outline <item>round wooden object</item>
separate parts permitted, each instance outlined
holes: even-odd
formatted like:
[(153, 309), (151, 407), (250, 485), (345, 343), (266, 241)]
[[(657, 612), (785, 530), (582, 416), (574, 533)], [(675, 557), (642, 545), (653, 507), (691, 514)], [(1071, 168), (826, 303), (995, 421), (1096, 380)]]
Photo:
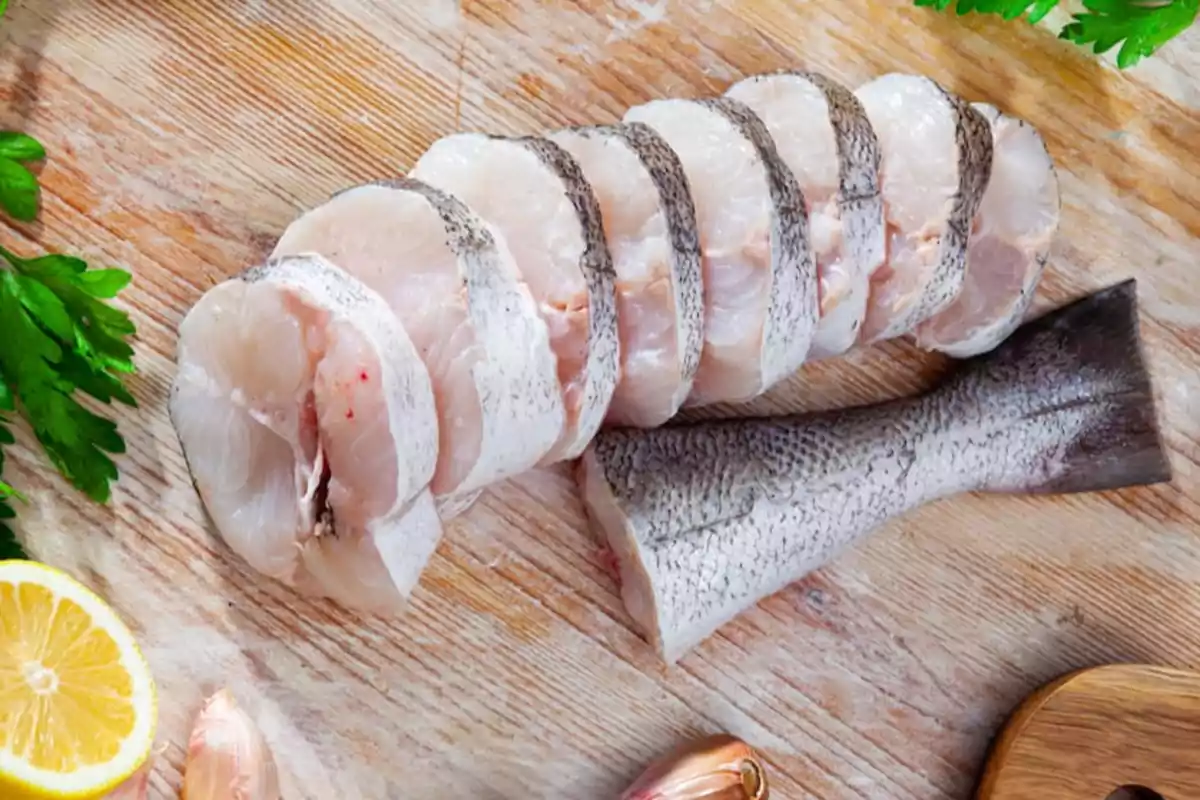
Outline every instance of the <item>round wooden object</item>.
[(1176, 800), (1200, 796), (1200, 673), (1140, 665), (1113, 665), (1075, 672), (1039, 690), (1018, 709), (996, 742), (977, 795), (979, 800), (1104, 800), (1111, 797)]

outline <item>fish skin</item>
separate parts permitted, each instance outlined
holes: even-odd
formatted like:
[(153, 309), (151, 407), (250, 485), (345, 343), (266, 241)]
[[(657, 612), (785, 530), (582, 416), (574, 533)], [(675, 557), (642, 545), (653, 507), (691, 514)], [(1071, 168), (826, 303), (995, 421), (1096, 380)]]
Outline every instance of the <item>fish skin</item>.
[[(619, 142), (637, 161), (657, 195), (657, 206), (663, 217), (669, 249), (667, 272), (670, 278), (675, 354), (674, 364), (670, 365), (677, 386), (669, 402), (649, 407), (641, 380), (662, 380), (657, 370), (630, 370), (629, 360), (638, 354), (636, 333), (633, 342), (627, 341), (620, 323), (623, 312), (630, 311), (634, 317), (653, 308), (643, 294), (645, 278), (622, 275), (623, 269), (631, 273), (642, 273), (646, 265), (641, 251), (635, 257), (638, 263), (624, 265), (611, 241), (618, 297), (618, 327), (622, 336), (620, 344), (621, 370), (605, 422), (640, 427), (657, 427), (673, 417), (690, 391), (700, 360), (704, 337), (704, 306), (700, 244), (694, 203), (685, 172), (677, 154), (650, 126), (638, 122), (566, 128), (547, 137), (580, 159), (577, 143), (581, 140), (604, 140), (608, 143)], [(601, 201), (619, 202), (620, 193), (629, 190), (624, 177), (598, 174), (581, 160), (581, 167)], [(605, 220), (606, 234), (611, 240), (614, 234)]]
[(1023, 326), (994, 352), (962, 362), (946, 380), (926, 394), (873, 406), (789, 417), (708, 422), (644, 431), (617, 429), (602, 433), (580, 462), (579, 479), (592, 526), (618, 555), (625, 606), (642, 632), (670, 664), (751, 605), (804, 577), (885, 521), (933, 500), (968, 491), (1038, 493), (1094, 491), (1168, 481), (1172, 475), (1159, 434), (1151, 384), (1141, 353), (1133, 279), (1088, 296)]
[(589, 323), (586, 360), (584, 370), (586, 376), (581, 406), (573, 428), (568, 425), (563, 437), (541, 461), (541, 466), (578, 458), (601, 426), (619, 377), (620, 349), (617, 321), (615, 271), (603, 228), (600, 206), (590, 185), (575, 159), (562, 147), (543, 137), (527, 136), (512, 140), (536, 155), (540, 161), (557, 175), (576, 214), (582, 231), (584, 246), (579, 265), (587, 286), (588, 314)]
[[(866, 321), (860, 332), (859, 344), (870, 344), (904, 335), (951, 303), (962, 288), (967, 267), (966, 260), (971, 225), (982, 199), (991, 173), (993, 146), (990, 126), (982, 114), (935, 81), (925, 76), (898, 76), (917, 79), (933, 89), (933, 93), (954, 115), (957, 181), (945, 219), (939, 221), (935, 233), (937, 243), (936, 258), (931, 274), (925, 279), (919, 297), (914, 301), (893, 309), (879, 299), (879, 288), (874, 284)], [(888, 201), (888, 154), (885, 146), (882, 168), (885, 207)], [(855, 90), (861, 102), (865, 86)], [(885, 75), (868, 85), (893, 77)], [(863, 100), (864, 107), (871, 113), (871, 107)], [(874, 121), (876, 132), (880, 130), (878, 121)], [(906, 231), (911, 237), (916, 231)]]
[(978, 209), (989, 182), (994, 155), (991, 127), (986, 118), (974, 107), (939, 85), (940, 91), (954, 107), (957, 113), (955, 137), (960, 159), (960, 180), (945, 234), (941, 241), (939, 270), (927, 286), (912, 322), (905, 327), (911, 328), (945, 308), (961, 291), (966, 269), (966, 257), (972, 221)]
[[(444, 520), (467, 510), (484, 486), (532, 468), (554, 445), (565, 421), (561, 395), (546, 327), (501, 235), (452, 195), (410, 177), (377, 181), (343, 190), (289, 224), (272, 255), (318, 250), (350, 275), (381, 294), (409, 332), (430, 373), (438, 403), (440, 429), (439, 462), (431, 486)], [(412, 213), (415, 206), (426, 212), (421, 218), (441, 241), (455, 271), (453, 280), (421, 297), (419, 312), (403, 290), (413, 272), (429, 269), (424, 252), (413, 253)], [(434, 337), (429, 335), (429, 307), (454, 309), (438, 320), (462, 319), (469, 336), (441, 324)], [(479, 424), (463, 426), (458, 419), (468, 402)], [(464, 471), (460, 450), (474, 446), (475, 458)], [(445, 353), (446, 339), (462, 344), (451, 360)], [(372, 202), (371, 213), (362, 213), (365, 202)], [(388, 254), (382, 265), (377, 254), (383, 249)], [(347, 222), (355, 235), (347, 236)], [(416, 328), (410, 314), (418, 315)], [(518, 348), (513, 341), (529, 343)]]
[[(458, 260), (470, 320), (487, 355), (474, 368), (483, 421), (480, 457), (472, 471), (450, 495), (434, 494), (447, 519), (465, 510), (477, 499), (482, 487), (527, 470), (554, 444), (553, 431), (562, 429), (564, 414), (560, 397), (552, 384), (554, 377), (554, 360), (546, 337), (544, 321), (526, 312), (528, 289), (516, 286), (499, 266), (498, 242), (484, 222), (456, 197), (409, 177), (377, 182), (380, 186), (421, 194), (437, 212), (444, 226), (447, 244)], [(546, 341), (545, 348), (513, 357), (495, 343), (506, 334), (524, 340)]]
[[(864, 106), (849, 89), (819, 73), (799, 70), (783, 70), (748, 77), (732, 85), (724, 95), (746, 103), (767, 125), (776, 142), (779, 153), (800, 181), (808, 206), (810, 232), (818, 228), (813, 218), (830, 215), (830, 210), (823, 207), (820, 190), (813, 192), (814, 177), (802, 178), (814, 158), (811, 141), (804, 141), (802, 152), (797, 153), (790, 138), (805, 135), (791, 122), (796, 110), (777, 98), (766, 99), (756, 94), (758, 89), (806, 83), (823, 98), (825, 116), (837, 163), (836, 190), (835, 196), (840, 244), (834, 251), (821, 251), (818, 235), (812, 234), (813, 249), (818, 252), (821, 316), (806, 360), (836, 357), (853, 347), (865, 316), (870, 287), (870, 276), (884, 263), (886, 247), (886, 221), (880, 185), (881, 149)], [(844, 286), (836, 273), (848, 270), (853, 269), (851, 285)]]
[[(993, 131), (994, 153), (992, 174), (982, 199), (969, 247), (966, 280), (956, 299), (940, 312), (921, 324), (912, 334), (913, 342), (922, 349), (939, 351), (956, 358), (968, 358), (992, 349), (1019, 327), (1031, 306), (1038, 284), (1046, 266), (1061, 214), (1062, 201), (1053, 161), (1040, 135), (1027, 121), (1013, 117), (988, 104), (972, 103), (973, 107), (987, 119)], [(996, 241), (995, 234), (986, 230), (994, 222), (988, 215), (995, 213), (1003, 217), (1016, 202), (1024, 209), (1042, 209), (1041, 227), (1024, 227), (1006, 243), (1022, 253), (1025, 271), (1018, 287), (995, 288), (997, 270), (1005, 266), (984, 255), (979, 257), (980, 249), (986, 250), (988, 240)], [(1021, 180), (1019, 196), (1005, 196), (1005, 190), (1012, 192), (1014, 180), (1006, 174), (1029, 168), (1021, 159), (1028, 154), (1014, 151), (1012, 141), (1018, 137), (1033, 138), (1037, 143), (1046, 168), (1043, 183)], [(993, 192), (1005, 199), (998, 210), (993, 204)], [(980, 294), (987, 297), (986, 305), (978, 306)]]
[(649, 126), (636, 122), (611, 126), (642, 160), (658, 190), (665, 213), (678, 279), (676, 287), (676, 302), (680, 317), (678, 330), (680, 370), (689, 387), (699, 366), (703, 344), (703, 292), (700, 245), (693, 201), (684, 171), (678, 157), (666, 142)]
[(846, 227), (850, 251), (860, 263), (878, 267), (885, 255), (883, 203), (879, 183), (881, 156), (878, 140), (862, 105), (849, 89), (821, 74), (810, 72), (792, 73), (807, 80), (823, 92), (830, 109), (830, 119), (838, 146), (840, 192), (838, 201)]
[(773, 208), (770, 235), (772, 258), (772, 284), (763, 332), (760, 394), (795, 371), (804, 363), (820, 317), (817, 268), (810, 239), (806, 202), (801, 188), (794, 175), (778, 154), (775, 143), (764, 123), (747, 105), (727, 96), (695, 101), (722, 114), (755, 149), (763, 167)]
[(578, 456), (602, 422), (619, 375), (619, 349), (614, 272), (597, 199), (575, 160), (560, 147), (542, 137), (528, 136), (515, 138), (483, 133), (460, 132), (441, 137), (426, 150), (407, 175), (453, 195), (502, 234), (549, 328), (567, 419), (554, 446), (538, 463), (546, 465)]
[[(880, 185), (881, 154), (878, 140), (862, 105), (849, 89), (818, 73), (797, 73), (822, 91), (828, 104), (839, 155), (839, 187), (838, 204), (842, 220), (847, 253), (869, 281), (870, 276), (886, 260), (886, 221)], [(836, 353), (810, 353), (809, 359)], [(858, 319), (857, 326), (861, 328), (862, 320)]]
[[(249, 268), (219, 286), (262, 283), (289, 294), (312, 315), (323, 317), (326, 330), (345, 323), (373, 346), (379, 359), (381, 392), (386, 404), (396, 451), (404, 455), (395, 459), (396, 472), (391, 505), (360, 525), (343, 525), (330, 498), (297, 500), (294, 541), (287, 542), (285, 563), (278, 563), (278, 553), (263, 551), (259, 530), (245, 529), (232, 514), (215, 515), (210, 492), (205, 489), (215, 473), (208, 464), (198, 464), (193, 449), (201, 442), (189, 439), (178, 408), (182, 398), (195, 390), (188, 350), (203, 345), (186, 341), (187, 318), (182, 326), (178, 357), (180, 369), (173, 384), (169, 410), (193, 482), (224, 542), (256, 570), (298, 588), (301, 592), (332, 597), (348, 607), (370, 610), (396, 610), (403, 607), (443, 532), (427, 487), (436, 463), (438, 434), (434, 397), (428, 376), (404, 330), (381, 297), (316, 253), (267, 259), (267, 263)], [(350, 563), (356, 565), (358, 586), (330, 583), (333, 567)], [(378, 589), (368, 598), (354, 593), (355, 588), (369, 583)], [(338, 478), (335, 473), (320, 480), (327, 487)], [(205, 313), (199, 302), (188, 315)], [(361, 504), (348, 504), (356, 514)], [(303, 476), (307, 481), (318, 474), (311, 472)]]
[[(705, 342), (695, 382), (684, 407), (749, 400), (760, 395), (803, 362), (819, 315), (817, 275), (809, 241), (806, 207), (797, 179), (780, 157), (765, 125), (747, 106), (729, 98), (689, 99), (672, 98), (652, 101), (629, 109), (623, 117), (625, 123), (640, 122), (653, 128), (679, 156), (692, 191), (703, 258), (705, 314)], [(727, 176), (747, 191), (742, 195), (714, 182)], [(718, 158), (714, 140), (733, 151), (730, 156)]]

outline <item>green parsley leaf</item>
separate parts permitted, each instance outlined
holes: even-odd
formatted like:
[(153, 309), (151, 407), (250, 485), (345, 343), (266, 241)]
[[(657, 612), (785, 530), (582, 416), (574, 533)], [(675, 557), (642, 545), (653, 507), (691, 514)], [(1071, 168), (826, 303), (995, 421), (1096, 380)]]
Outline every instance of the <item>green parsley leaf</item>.
[[(1073, 15), (1073, 21), (1060, 31), (1059, 37), (1080, 45), (1092, 45), (1093, 51), (1099, 54), (1123, 43), (1117, 57), (1118, 66), (1124, 69), (1150, 54), (1191, 26), (1200, 14), (1200, 0), (1084, 0), (1085, 12)], [(1023, 16), (1031, 23), (1037, 23), (1058, 5), (1059, 0), (944, 0), (914, 0), (915, 5), (944, 11), (954, 4), (956, 14), (979, 13), (996, 14), (1010, 21)]]
[(43, 160), (47, 156), (44, 147), (36, 139), (24, 133), (8, 131), (0, 131), (0, 157), (22, 162)]
[(0, 561), (7, 560), (28, 560), (28, 557), (10, 526), (2, 520), (14, 517), (15, 513), (5, 500), (0, 500)]
[(1152, 53), (1191, 26), (1200, 14), (1200, 0), (1084, 0), (1087, 12), (1074, 14), (1072, 22), (1062, 29), (1060, 37), (1080, 45), (1092, 44), (1094, 53), (1104, 53), (1121, 43), (1117, 58), (1118, 67), (1126, 69)]
[[(1013, 20), (1028, 14), (1027, 19), (1032, 23), (1038, 22), (1057, 5), (1059, 0), (959, 0), (955, 5), (955, 14), (982, 13), (995, 14), (1009, 20)], [(915, 5), (934, 8), (939, 11), (945, 11), (955, 0), (915, 0)]]
[(13, 287), (18, 298), (28, 313), (35, 318), (61, 341), (70, 341), (73, 337), (73, 323), (62, 302), (57, 295), (43, 284), (27, 276), (18, 274), (13, 281)]
[[(15, 517), (16, 513), (11, 504), (11, 500), (25, 500), (12, 486), (0, 479), (0, 560), (15, 559), (25, 559), (27, 556), (16, 537), (15, 533), (6, 521)], [(5, 457), (3, 446), (13, 444), (15, 440), (8, 426), (8, 419), (0, 414), (0, 476), (3, 475)], [(4, 382), (0, 379), (0, 408), (5, 408), (4, 402), (7, 397), (11, 405), (11, 394)]]
[(117, 269), (93, 269), (79, 274), (79, 283), (93, 298), (110, 299), (117, 296), (118, 293), (128, 285), (132, 278), (131, 274), (123, 270)]
[(0, 158), (0, 205), (12, 216), (21, 221), (31, 221), (36, 218), (39, 208), (40, 189), (36, 176), (18, 162), (8, 158)]
[(82, 260), (62, 256), (22, 259), (0, 248), (11, 269), (0, 270), (0, 369), (0, 377), (14, 391), (18, 405), (52, 462), (76, 487), (98, 502), (106, 502), (111, 495), (110, 484), (118, 475), (111, 455), (124, 452), (125, 445), (114, 423), (85, 409), (74, 397), (77, 389), (107, 403), (114, 399), (133, 406), (136, 402), (117, 376), (133, 370), (132, 349), (124, 339), (136, 331), (127, 314), (104, 304), (95, 294), (106, 294), (121, 281), (105, 270), (99, 279), (81, 280), (87, 269)]
[[(20, 275), (34, 280), (47, 288), (55, 295), (74, 322), (74, 337), (60, 337), (59, 344), (75, 349), (84, 360), (100, 371), (133, 372), (133, 350), (125, 339), (137, 332), (127, 313), (102, 302), (129, 282), (130, 275), (119, 270), (89, 271), (85, 262), (75, 257), (52, 255), (28, 260), (17, 258), (0, 246), (0, 255), (9, 261)], [(43, 324), (50, 325), (42, 318)]]

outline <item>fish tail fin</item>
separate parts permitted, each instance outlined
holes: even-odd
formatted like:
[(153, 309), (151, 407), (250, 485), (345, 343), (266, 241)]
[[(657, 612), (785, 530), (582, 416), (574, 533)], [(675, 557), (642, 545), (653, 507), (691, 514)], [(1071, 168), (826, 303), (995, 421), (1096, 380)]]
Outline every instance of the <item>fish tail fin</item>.
[(1022, 450), (1014, 462), (1023, 466), (984, 484), (984, 490), (1038, 493), (1067, 493), (1097, 491), (1171, 481), (1171, 468), (1160, 432), (1151, 379), (1143, 356), (1137, 309), (1136, 280), (1129, 279), (1084, 297), (1024, 325), (996, 349), (964, 362), (953, 384), (979, 401), (982, 415), (1014, 421), (1019, 434), (1011, 441)]

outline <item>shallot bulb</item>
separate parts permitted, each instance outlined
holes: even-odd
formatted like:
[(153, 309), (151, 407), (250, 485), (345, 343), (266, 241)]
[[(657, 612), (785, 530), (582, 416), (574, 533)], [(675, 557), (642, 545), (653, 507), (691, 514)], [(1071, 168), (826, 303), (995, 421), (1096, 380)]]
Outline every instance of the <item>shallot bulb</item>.
[(704, 738), (687, 744), (671, 752), (654, 762), (622, 796), (619, 800), (768, 800), (769, 789), (765, 768), (760, 758), (747, 744), (732, 736), (723, 734)]
[(198, 718), (189, 741), (183, 794), (184, 800), (279, 800), (280, 794), (276, 765), (264, 737), (248, 714), (239, 707), (229, 689), (223, 689), (210, 698)]

